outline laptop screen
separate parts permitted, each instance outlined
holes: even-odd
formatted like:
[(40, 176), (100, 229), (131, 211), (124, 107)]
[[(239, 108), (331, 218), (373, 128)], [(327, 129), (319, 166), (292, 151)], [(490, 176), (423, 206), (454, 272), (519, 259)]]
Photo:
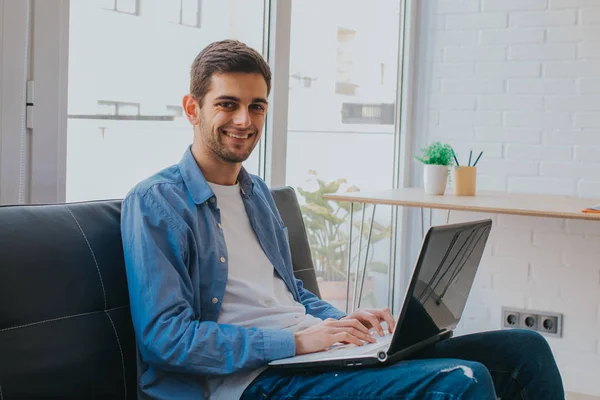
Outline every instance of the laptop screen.
[(401, 331), (398, 337), (401, 341), (393, 344), (394, 350), (410, 346), (442, 332), (454, 330), (462, 315), (491, 229), (491, 220), (432, 227), (427, 233), (412, 277), (399, 323)]

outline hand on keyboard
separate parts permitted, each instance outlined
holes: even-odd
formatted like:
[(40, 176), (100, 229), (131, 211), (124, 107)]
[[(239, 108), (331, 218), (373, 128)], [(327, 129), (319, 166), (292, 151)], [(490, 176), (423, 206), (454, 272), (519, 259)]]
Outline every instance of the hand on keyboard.
[(356, 319), (368, 328), (374, 329), (380, 336), (384, 336), (386, 334), (385, 330), (385, 326), (387, 323), (387, 331), (391, 333), (394, 329), (395, 321), (389, 307), (384, 309), (358, 309), (342, 319)]
[[(375, 340), (375, 342), (367, 342), (363, 340), (361, 340), (361, 345), (366, 345), (370, 343), (377, 343), (388, 339), (392, 334), (388, 332), (383, 336), (380, 337), (377, 332), (373, 329), (372, 328), (369, 332), (369, 333)], [(356, 344), (350, 344), (338, 342), (339, 343), (335, 343), (327, 349), (326, 348), (327, 351), (339, 349), (343, 349), (352, 347), (356, 347)]]
[(370, 334), (368, 329), (361, 323), (357, 320), (353, 319), (336, 320), (329, 319), (301, 331), (295, 333), (296, 355), (312, 353), (324, 350), (328, 348), (335, 343), (354, 344), (352, 345), (361, 346), (365, 343), (375, 343), (376, 339)]

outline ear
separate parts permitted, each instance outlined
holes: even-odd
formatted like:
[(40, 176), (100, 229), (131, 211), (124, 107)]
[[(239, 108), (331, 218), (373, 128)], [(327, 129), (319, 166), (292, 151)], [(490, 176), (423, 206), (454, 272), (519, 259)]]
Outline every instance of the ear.
[(200, 120), (199, 111), (199, 103), (192, 95), (188, 94), (184, 96), (182, 101), (183, 109), (186, 115), (189, 122), (194, 126), (199, 125)]

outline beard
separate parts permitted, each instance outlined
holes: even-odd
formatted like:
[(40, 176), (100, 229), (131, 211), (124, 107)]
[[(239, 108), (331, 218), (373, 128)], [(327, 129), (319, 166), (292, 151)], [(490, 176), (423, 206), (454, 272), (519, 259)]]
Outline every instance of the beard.
[[(200, 134), (208, 148), (212, 151), (217, 158), (228, 163), (238, 164), (247, 160), (255, 147), (257, 143), (257, 131), (253, 132), (252, 137), (245, 139), (251, 143), (228, 145), (224, 143), (225, 135), (222, 133), (220, 128), (215, 131), (213, 131), (203, 123), (201, 122), (199, 126)], [(239, 149), (244, 148), (243, 152), (234, 150), (235, 148)]]

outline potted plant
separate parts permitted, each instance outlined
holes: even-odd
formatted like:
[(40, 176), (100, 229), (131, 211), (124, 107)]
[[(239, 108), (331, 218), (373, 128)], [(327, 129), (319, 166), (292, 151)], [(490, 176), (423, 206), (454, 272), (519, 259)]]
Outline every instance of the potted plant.
[[(319, 179), (316, 171), (309, 171), (311, 191), (300, 187), (296, 188), (303, 201), (301, 207), (304, 221), (322, 296), (336, 305), (343, 308), (345, 304), (347, 280), (354, 280), (354, 272), (351, 277), (347, 277), (348, 245), (348, 223), (351, 209), (349, 203), (343, 202), (328, 201), (322, 197), (326, 194), (336, 193), (345, 186), (345, 192), (358, 192), (358, 188), (354, 186), (348, 186), (345, 179), (326, 181)], [(374, 221), (371, 239), (371, 246), (378, 242), (391, 236), (391, 227), (382, 225)], [(361, 224), (355, 215), (353, 241), (357, 243)], [(365, 282), (364, 292), (365, 298), (372, 290), (372, 283)], [(370, 220), (366, 220), (363, 229), (363, 236), (366, 241), (367, 230), (370, 225)], [(357, 203), (352, 211), (356, 213), (363, 209)], [(353, 266), (357, 264), (356, 252), (352, 252)], [(371, 261), (373, 256), (372, 250), (369, 257)], [(371, 262), (367, 270), (371, 271)]]
[(432, 195), (443, 195), (446, 189), (449, 172), (449, 167), (453, 165), (453, 151), (450, 145), (438, 142), (434, 142), (427, 147), (421, 150), (424, 153), (420, 156), (416, 156), (415, 159), (423, 163), (425, 167), (424, 172), (424, 188), (426, 193)]

